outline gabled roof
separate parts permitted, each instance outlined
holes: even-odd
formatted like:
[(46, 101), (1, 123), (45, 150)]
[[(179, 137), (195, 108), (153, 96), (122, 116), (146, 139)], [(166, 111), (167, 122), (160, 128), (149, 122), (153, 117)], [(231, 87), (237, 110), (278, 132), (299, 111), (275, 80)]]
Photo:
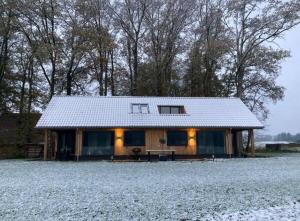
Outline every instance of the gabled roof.
[[(194, 127), (213, 128), (211, 127), (224, 128), (263, 128), (263, 126), (244, 104), (239, 98), (198, 98), (176, 97), (122, 97), (118, 96), (112, 97), (92, 96), (54, 96), (35, 127), (40, 128), (93, 128), (97, 127), (102, 128), (129, 127)], [(164, 114), (160, 114), (158, 110), (158, 105), (184, 106), (186, 114), (176, 114), (170, 115)], [(149, 105), (149, 114), (133, 114), (131, 111), (131, 103), (145, 103)]]

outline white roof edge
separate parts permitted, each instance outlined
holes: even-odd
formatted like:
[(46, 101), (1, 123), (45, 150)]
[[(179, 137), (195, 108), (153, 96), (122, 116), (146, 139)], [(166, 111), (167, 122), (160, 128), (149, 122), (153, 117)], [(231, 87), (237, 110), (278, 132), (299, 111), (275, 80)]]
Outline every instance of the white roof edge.
[(85, 95), (53, 95), (52, 98), (59, 97), (66, 97), (77, 98), (75, 97), (84, 98), (121, 98), (145, 98), (162, 99), (236, 99), (241, 100), (240, 98), (236, 97), (188, 97), (184, 96), (180, 97), (176, 96), (175, 97), (159, 96), (109, 96), (93, 95), (89, 96)]

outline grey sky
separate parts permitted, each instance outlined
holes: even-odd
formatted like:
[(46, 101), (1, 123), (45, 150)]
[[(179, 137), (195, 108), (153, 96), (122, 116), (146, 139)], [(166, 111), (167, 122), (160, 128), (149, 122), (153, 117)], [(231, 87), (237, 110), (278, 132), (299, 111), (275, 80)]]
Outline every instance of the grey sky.
[(269, 104), (270, 114), (269, 119), (265, 122), (266, 128), (264, 132), (266, 134), (276, 134), (281, 132), (300, 133), (300, 70), (300, 25), (286, 34), (285, 38), (277, 42), (281, 48), (291, 50), (291, 57), (282, 63), (282, 71), (281, 75), (278, 80), (278, 83), (282, 85), (286, 88), (284, 101), (279, 102), (276, 104)]

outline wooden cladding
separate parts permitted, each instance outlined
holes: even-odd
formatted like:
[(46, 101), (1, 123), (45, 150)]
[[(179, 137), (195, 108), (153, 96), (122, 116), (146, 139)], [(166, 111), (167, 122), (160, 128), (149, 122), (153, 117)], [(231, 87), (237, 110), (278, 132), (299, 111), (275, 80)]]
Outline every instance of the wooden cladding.
[(44, 134), (44, 143), (43, 158), (45, 160), (47, 160), (48, 148), (48, 129), (45, 129)]
[(78, 129), (76, 130), (75, 143), (75, 153), (76, 159), (78, 162), (80, 155), (81, 157), (82, 152), (83, 136), (83, 131), (82, 129)]
[[(202, 133), (210, 131), (220, 131), (224, 133), (224, 153), (228, 155), (234, 155), (232, 154), (240, 155), (241, 137), (240, 132), (235, 132), (230, 129), (215, 130), (211, 129), (197, 129), (193, 128), (181, 129), (176, 128), (170, 129), (151, 128), (145, 129), (141, 128), (135, 129), (115, 128), (117, 129), (94, 129), (94, 131), (109, 131), (114, 132), (114, 141), (112, 154), (116, 156), (123, 156), (134, 155), (133, 149), (137, 147), (141, 149), (141, 153), (139, 154), (145, 155), (147, 150), (165, 150), (172, 149), (176, 150), (176, 155), (194, 155), (201, 154), (197, 145), (199, 145), (198, 138), (198, 133)], [(141, 146), (126, 146), (124, 134), (128, 131), (138, 131), (144, 131), (145, 135), (145, 143)], [(182, 131), (187, 134), (186, 138), (188, 140), (181, 145), (183, 146), (171, 146), (166, 142), (160, 142), (164, 139), (167, 140), (167, 131)], [(47, 155), (48, 151), (48, 146), (52, 146), (53, 154), (52, 158), (56, 159), (56, 153), (58, 150), (58, 135), (59, 131), (52, 131), (55, 136), (52, 136), (54, 140), (53, 145), (50, 143), (49, 138), (51, 131), (46, 129), (44, 136), (44, 158), (45, 160), (49, 158)], [(75, 132), (75, 149), (74, 154), (77, 161), (82, 155), (83, 151), (84, 129), (78, 128)], [(249, 130), (251, 138), (250, 149), (253, 154), (254, 152), (254, 139), (253, 130)], [(235, 139), (234, 143), (236, 143), (233, 148), (232, 140)]]

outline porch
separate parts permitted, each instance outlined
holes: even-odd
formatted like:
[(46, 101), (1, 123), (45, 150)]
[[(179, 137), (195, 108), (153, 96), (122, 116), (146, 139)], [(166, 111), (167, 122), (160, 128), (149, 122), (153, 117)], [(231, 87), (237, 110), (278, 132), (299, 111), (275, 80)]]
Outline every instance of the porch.
[[(89, 160), (106, 159), (111, 160), (115, 159), (120, 160), (136, 159), (144, 160), (148, 159), (147, 151), (156, 150), (174, 150), (175, 159), (199, 159), (215, 157), (241, 157), (243, 148), (242, 133), (245, 129), (217, 128), (212, 129), (204, 128), (170, 128), (166, 129), (156, 128), (144, 128), (134, 129), (130, 128), (124, 129), (123, 128), (101, 129), (75, 128), (77, 129), (44, 129), (44, 149), (43, 156), (44, 160)], [(247, 129), (250, 136), (250, 153), (254, 156), (254, 134), (253, 129)], [(153, 159), (157, 159), (159, 154), (153, 154)]]

